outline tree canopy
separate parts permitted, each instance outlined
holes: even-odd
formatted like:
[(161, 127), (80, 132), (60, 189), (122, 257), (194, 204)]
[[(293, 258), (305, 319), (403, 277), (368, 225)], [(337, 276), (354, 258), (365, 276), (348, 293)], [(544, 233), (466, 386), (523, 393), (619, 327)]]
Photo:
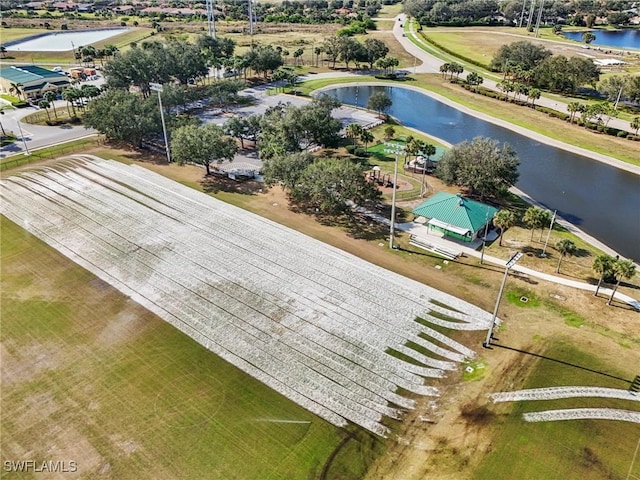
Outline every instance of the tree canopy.
[(207, 175), (210, 175), (210, 165), (214, 162), (220, 163), (225, 160), (232, 161), (238, 150), (238, 146), (232, 138), (225, 136), (222, 128), (214, 124), (206, 124), (201, 126), (188, 125), (176, 129), (172, 134), (172, 142), (171, 142), (173, 158), (180, 163), (191, 162), (205, 166)]
[(552, 55), (551, 51), (538, 44), (534, 44), (528, 41), (520, 41), (509, 44), (506, 44), (501, 46), (492, 59), (490, 64), (490, 68), (496, 71), (504, 71), (508, 65), (517, 66), (526, 71), (533, 69), (546, 59)]
[(375, 110), (378, 114), (380, 116), (391, 108), (392, 104), (392, 101), (390, 97), (386, 92), (382, 91), (375, 91), (369, 98), (367, 106), (370, 109)]
[(116, 140), (128, 142), (138, 147), (142, 146), (142, 139), (151, 135), (161, 132), (161, 125), (157, 101), (153, 99), (141, 99), (140, 96), (121, 89), (110, 89), (89, 103), (84, 118), (85, 126), (94, 128), (111, 140)]
[(265, 181), (269, 184), (281, 183), (287, 191), (292, 201), (301, 207), (325, 215), (340, 215), (350, 211), (349, 202), (360, 205), (379, 198), (380, 193), (372, 183), (367, 181), (364, 174), (365, 167), (346, 159), (324, 158), (315, 158), (305, 151), (291, 154), (276, 156), (264, 162), (263, 171)]
[(500, 145), (498, 141), (483, 137), (476, 137), (470, 142), (466, 141), (455, 146), (446, 152), (439, 161), (436, 170), (436, 175), (449, 185), (455, 185), (466, 188), (471, 195), (475, 195), (482, 199), (499, 196), (516, 183), (519, 177), (518, 169), (519, 161), (515, 152), (507, 143)]
[(261, 130), (258, 136), (258, 145), (262, 158), (269, 158), (287, 153), (302, 151), (316, 145), (325, 147), (336, 145), (339, 140), (340, 122), (331, 116), (331, 112), (340, 105), (338, 101), (328, 96), (320, 96), (307, 105), (299, 107), (281, 103), (265, 112), (260, 122)]

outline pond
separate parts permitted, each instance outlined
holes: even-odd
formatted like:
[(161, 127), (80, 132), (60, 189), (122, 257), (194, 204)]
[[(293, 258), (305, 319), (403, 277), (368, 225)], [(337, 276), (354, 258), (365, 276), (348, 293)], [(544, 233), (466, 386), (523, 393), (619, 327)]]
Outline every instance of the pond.
[[(591, 42), (591, 45), (615, 47), (616, 48), (627, 48), (640, 49), (640, 29), (626, 29), (622, 30), (593, 30), (592, 33), (596, 36), (595, 40)], [(562, 32), (563, 36), (569, 39), (582, 42), (582, 36), (584, 32), (580, 31), (573, 32)]]
[(127, 28), (113, 28), (111, 29), (73, 31), (62, 31), (42, 34), (11, 42), (5, 44), (7, 51), (57, 52), (70, 51), (81, 46), (86, 46), (118, 35), (128, 30)]
[(550, 146), (502, 127), (469, 115), (419, 92), (397, 87), (343, 87), (325, 91), (345, 104), (365, 106), (371, 93), (377, 90), (386, 90), (394, 103), (389, 113), (403, 124), (440, 138), (454, 144), (480, 136), (493, 138), (510, 144), (516, 151), (520, 160), (520, 178), (516, 186), (530, 196), (550, 209), (557, 209), (561, 216), (626, 257), (640, 260), (640, 177), (631, 173), (571, 152)]

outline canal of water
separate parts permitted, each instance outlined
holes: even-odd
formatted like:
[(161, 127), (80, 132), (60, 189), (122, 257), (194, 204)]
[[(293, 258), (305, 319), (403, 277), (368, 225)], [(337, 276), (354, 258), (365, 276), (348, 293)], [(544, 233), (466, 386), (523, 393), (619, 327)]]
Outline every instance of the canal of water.
[(393, 105), (389, 113), (403, 124), (440, 138), (454, 144), (480, 136), (493, 138), (510, 144), (516, 151), (520, 160), (518, 188), (551, 210), (557, 209), (561, 216), (626, 257), (640, 261), (640, 177), (636, 175), (586, 157), (545, 144), (502, 127), (467, 114), (416, 91), (395, 87), (360, 87), (342, 87), (325, 91), (345, 104), (365, 107), (372, 92), (384, 89), (392, 99)]

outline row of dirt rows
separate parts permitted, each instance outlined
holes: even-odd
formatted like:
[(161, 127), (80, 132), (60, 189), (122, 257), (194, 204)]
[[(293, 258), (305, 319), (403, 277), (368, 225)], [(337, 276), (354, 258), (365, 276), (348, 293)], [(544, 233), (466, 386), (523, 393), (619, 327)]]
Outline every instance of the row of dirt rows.
[[(383, 417), (400, 418), (405, 409), (412, 408), (415, 402), (397, 393), (398, 387), (417, 394), (436, 396), (439, 392), (428, 384), (430, 378), (442, 377), (475, 352), (437, 331), (415, 321), (416, 317), (453, 329), (487, 329), (491, 315), (459, 299), (383, 269), (285, 227), (222, 202), (142, 168), (94, 158), (78, 157), (47, 167), (24, 172), (0, 181), (0, 212), (226, 360), (331, 423), (341, 426), (351, 422), (384, 436)], [(413, 359), (410, 364), (387, 353), (391, 348)], [(406, 346), (409, 341), (421, 346), (422, 352)]]

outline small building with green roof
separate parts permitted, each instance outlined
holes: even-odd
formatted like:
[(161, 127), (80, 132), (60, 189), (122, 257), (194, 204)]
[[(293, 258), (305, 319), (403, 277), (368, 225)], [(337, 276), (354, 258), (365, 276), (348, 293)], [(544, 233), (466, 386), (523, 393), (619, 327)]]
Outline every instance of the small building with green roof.
[(489, 205), (464, 197), (460, 194), (452, 194), (444, 192), (439, 192), (425, 201), (413, 210), (414, 215), (423, 218), (428, 229), (465, 242), (471, 242), (477, 238), (482, 237), (486, 225), (491, 222), (498, 209)]
[(18, 86), (22, 95), (26, 99), (33, 99), (42, 97), (45, 92), (52, 91), (58, 93), (70, 86), (70, 80), (64, 74), (33, 65), (26, 65), (24, 66), (11, 66), (0, 68), (0, 92), (16, 94), (12, 90), (14, 86)]

